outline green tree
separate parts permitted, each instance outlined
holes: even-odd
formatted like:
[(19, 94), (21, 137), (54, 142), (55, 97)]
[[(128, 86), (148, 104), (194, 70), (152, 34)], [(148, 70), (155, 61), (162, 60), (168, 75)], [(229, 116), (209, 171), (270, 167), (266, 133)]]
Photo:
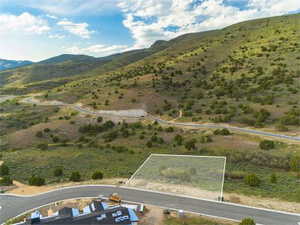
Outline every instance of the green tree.
[(50, 128), (45, 128), (44, 131), (45, 132), (47, 133), (51, 131)]
[(226, 128), (222, 128), (224, 129), (218, 129), (214, 131), (214, 134), (217, 135), (225, 135), (223, 136), (231, 135), (230, 131)]
[(61, 168), (56, 168), (53, 173), (55, 177), (58, 177), (63, 175), (63, 169)]
[(183, 141), (183, 137), (181, 135), (177, 134), (174, 138), (174, 142), (175, 141), (177, 145), (182, 145)]
[(0, 176), (4, 176), (9, 175), (9, 170), (8, 166), (7, 166), (4, 164), (3, 163), (0, 167)]
[(101, 171), (97, 171), (93, 173), (92, 178), (92, 179), (96, 180), (99, 179), (103, 179), (103, 173)]
[(167, 132), (174, 132), (174, 128), (173, 127), (169, 127), (164, 130)]
[(99, 116), (97, 119), (97, 122), (100, 123), (103, 121), (103, 117)]
[(81, 180), (81, 176), (79, 172), (77, 171), (74, 172), (73, 171), (70, 177), (70, 181), (77, 182), (79, 182)]
[(249, 218), (244, 218), (246, 219), (243, 219), (239, 225), (256, 225), (256, 224), (253, 219)]
[(58, 138), (60, 137), (54, 136), (52, 139), (53, 142), (55, 143), (59, 142), (60, 139)]
[(261, 141), (259, 145), (261, 149), (265, 150), (269, 150), (274, 148), (275, 147), (275, 143), (272, 141), (268, 140), (264, 140), (262, 141)]
[(146, 144), (147, 147), (150, 148), (153, 146), (152, 141), (150, 139)]
[(9, 186), (13, 184), (13, 180), (9, 177), (11, 176), (3, 176), (1, 180), (0, 178), (0, 186)]
[(36, 186), (40, 186), (45, 185), (45, 179), (35, 175), (34, 174), (31, 178), (30, 176), (28, 183), (29, 181), (29, 185)]
[(277, 176), (274, 172), (273, 174), (271, 174), (270, 178), (270, 182), (275, 184), (276, 182), (277, 184)]
[(257, 175), (255, 174), (247, 174), (249, 175), (245, 176), (244, 180), (245, 184), (249, 185), (250, 186), (255, 187), (259, 186), (261, 182)]
[(196, 139), (192, 139), (188, 141), (185, 143), (185, 148), (189, 150), (195, 149), (196, 147), (196, 141), (197, 143)]

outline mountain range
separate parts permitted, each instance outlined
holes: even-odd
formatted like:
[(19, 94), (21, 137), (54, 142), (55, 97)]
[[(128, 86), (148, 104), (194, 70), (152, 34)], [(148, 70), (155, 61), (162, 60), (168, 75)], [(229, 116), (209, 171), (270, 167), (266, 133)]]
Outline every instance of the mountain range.
[(34, 62), (29, 61), (17, 60), (12, 60), (0, 59), (0, 71), (9, 69), (13, 69), (15, 68), (24, 66), (32, 64)]

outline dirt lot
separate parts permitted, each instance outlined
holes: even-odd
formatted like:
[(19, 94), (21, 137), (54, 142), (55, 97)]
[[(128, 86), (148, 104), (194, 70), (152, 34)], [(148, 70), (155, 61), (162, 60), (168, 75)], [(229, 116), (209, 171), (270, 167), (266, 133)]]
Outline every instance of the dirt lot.
[(144, 217), (141, 218), (140, 225), (164, 225), (163, 220), (164, 220), (163, 209), (156, 207), (147, 205), (147, 212)]
[(261, 198), (253, 196), (249, 197), (244, 195), (236, 194), (229, 194), (225, 193), (224, 195), (225, 201), (231, 202), (234, 203), (246, 205), (255, 207), (264, 208), (276, 210), (286, 211), (296, 213), (300, 213), (300, 203), (293, 202), (289, 202), (270, 198)]

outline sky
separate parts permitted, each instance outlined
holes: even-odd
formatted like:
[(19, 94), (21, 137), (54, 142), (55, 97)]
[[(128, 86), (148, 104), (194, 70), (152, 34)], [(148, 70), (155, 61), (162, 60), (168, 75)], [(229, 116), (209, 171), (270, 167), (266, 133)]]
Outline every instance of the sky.
[(0, 58), (6, 59), (39, 61), (47, 58), (66, 53), (73, 54), (84, 54), (99, 57), (134, 49), (149, 47), (157, 40), (168, 40), (180, 35), (187, 33), (204, 31), (222, 28), (232, 24), (251, 19), (295, 13), (300, 12), (300, 0), (295, 0), (0, 0)]

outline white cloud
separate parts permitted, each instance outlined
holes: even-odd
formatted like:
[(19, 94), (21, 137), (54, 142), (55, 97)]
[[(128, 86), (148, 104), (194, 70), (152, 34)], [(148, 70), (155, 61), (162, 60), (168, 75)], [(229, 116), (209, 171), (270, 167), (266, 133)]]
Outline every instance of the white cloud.
[[(70, 15), (78, 15), (83, 13), (94, 14), (98, 14), (100, 11), (102, 14), (112, 10), (116, 9), (115, 2), (118, 0), (38, 0), (40, 1), (34, 0), (14, 0), (13, 2), (14, 6), (28, 7), (41, 10), (50, 14), (65, 16)], [(0, 4), (5, 6), (6, 5), (11, 5), (13, 0), (0, 0)]]
[(123, 51), (125, 51), (129, 48), (128, 47), (127, 45), (112, 45), (110, 46), (98, 44), (97, 45), (93, 45), (86, 47), (82, 48), (77, 46), (73, 46), (66, 49), (67, 52), (73, 54), (90, 54), (100, 56), (105, 56), (109, 55)]
[(63, 29), (73, 34), (85, 39), (89, 39), (91, 34), (94, 32), (88, 29), (89, 25), (86, 23), (74, 23), (68, 20), (65, 19), (58, 22), (57, 25), (61, 26)]
[(13, 32), (16, 32), (21, 35), (25, 33), (28, 34), (41, 34), (46, 32), (50, 30), (50, 28), (47, 23), (48, 22), (44, 20), (29, 13), (25, 12), (19, 15), (5, 14), (0, 14), (0, 34), (4, 34), (6, 35)]
[(124, 26), (130, 30), (135, 41), (134, 48), (147, 47), (155, 41), (159, 39), (168, 40), (184, 33), (197, 32), (221, 28), (232, 24), (251, 19), (285, 14), (300, 9), (299, 0), (248, 0), (244, 1), (244, 10), (234, 6), (234, 1), (231, 1), (232, 6), (223, 0), (202, 0), (204, 1), (193, 0), (119, 0), (118, 5), (126, 17), (123, 22)]
[(65, 38), (65, 35), (57, 34), (50, 34), (48, 37), (52, 39), (61, 39)]
[(45, 16), (51, 19), (56, 20), (58, 19), (58, 17), (50, 14), (46, 14)]
[(264, 16), (271, 16), (280, 15), (295, 11), (300, 9), (300, 5), (299, 0), (253, 0), (249, 0), (248, 4), (249, 6), (258, 10), (262, 13), (264, 13)]

